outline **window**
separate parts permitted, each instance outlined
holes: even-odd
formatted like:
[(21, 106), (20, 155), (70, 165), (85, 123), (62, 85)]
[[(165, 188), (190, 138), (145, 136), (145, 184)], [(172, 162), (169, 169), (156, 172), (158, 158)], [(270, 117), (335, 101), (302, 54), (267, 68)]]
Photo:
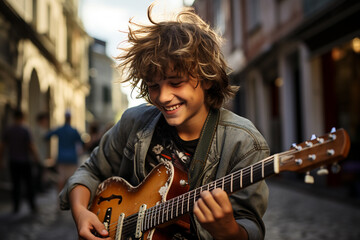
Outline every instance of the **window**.
[(222, 6), (222, 1), (220, 0), (215, 0), (214, 3), (214, 24), (216, 28), (219, 32), (221, 35), (225, 33), (226, 28), (224, 12)]
[(111, 101), (111, 95), (110, 88), (107, 86), (103, 86), (103, 93), (102, 95), (104, 104), (105, 103), (110, 103)]
[(252, 31), (254, 31), (259, 27), (260, 23), (260, 9), (259, 0), (247, 0), (246, 3), (246, 7), (247, 19), (246, 17), (247, 23), (247, 30), (251, 32)]
[(239, 0), (232, 0), (231, 4), (232, 24), (232, 43), (234, 48), (236, 48), (241, 47), (242, 41), (242, 28), (241, 13), (242, 13), (241, 9), (241, 5)]

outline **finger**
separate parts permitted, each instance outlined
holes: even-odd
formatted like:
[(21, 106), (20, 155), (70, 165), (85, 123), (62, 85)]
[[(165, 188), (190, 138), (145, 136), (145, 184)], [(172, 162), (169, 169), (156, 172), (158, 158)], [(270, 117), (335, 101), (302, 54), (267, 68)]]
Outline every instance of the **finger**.
[(200, 223), (206, 222), (205, 221), (206, 219), (202, 211), (199, 206), (198, 201), (200, 200), (196, 201), (194, 207), (193, 212)]
[(82, 238), (80, 239), (93, 240), (104, 240), (104, 238), (108, 236), (108, 232), (106, 231), (104, 226), (100, 222), (100, 226), (98, 223), (96, 227), (94, 223), (92, 226), (86, 227), (83, 228), (79, 230), (79, 236)]
[(215, 189), (214, 189), (211, 193), (213, 197), (216, 202), (220, 207), (222, 210), (228, 213), (228, 212), (232, 212), (232, 206), (228, 196), (226, 192), (219, 188)]
[(217, 189), (212, 190), (211, 193), (215, 200), (218, 201), (218, 202), (220, 206), (223, 201), (230, 202), (228, 198), (228, 197), (227, 193), (223, 190), (219, 188), (215, 188)]
[(201, 198), (199, 199), (203, 200), (204, 204), (205, 204), (207, 209), (213, 214), (215, 212), (221, 212), (221, 208), (217, 201), (215, 200), (213, 195), (212, 193), (208, 191), (205, 191), (200, 194)]
[[(205, 202), (203, 198), (199, 198), (196, 202), (200, 212), (201, 212), (202, 216), (202, 219), (201, 217), (203, 223), (208, 222), (206, 223), (214, 222), (214, 216), (211, 210)], [(205, 198), (212, 198), (211, 194), (208, 192), (209, 193), (205, 194)]]
[(107, 230), (106, 230), (104, 225), (99, 221), (98, 221), (93, 225), (95, 230), (95, 231), (103, 237), (107, 237), (109, 234)]

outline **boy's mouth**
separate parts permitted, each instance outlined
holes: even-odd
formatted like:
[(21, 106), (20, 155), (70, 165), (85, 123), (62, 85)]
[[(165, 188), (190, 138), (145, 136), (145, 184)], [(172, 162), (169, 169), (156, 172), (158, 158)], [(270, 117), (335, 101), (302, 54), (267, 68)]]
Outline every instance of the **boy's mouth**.
[(166, 106), (163, 107), (165, 111), (173, 111), (179, 108), (182, 104), (176, 104), (176, 105), (165, 107)]

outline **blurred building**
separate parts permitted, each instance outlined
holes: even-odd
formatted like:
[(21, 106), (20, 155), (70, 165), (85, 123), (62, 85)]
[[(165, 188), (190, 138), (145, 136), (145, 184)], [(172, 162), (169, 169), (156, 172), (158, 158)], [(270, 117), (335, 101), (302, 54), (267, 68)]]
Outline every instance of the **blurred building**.
[(106, 55), (106, 42), (95, 38), (94, 41), (90, 47), (89, 74), (90, 93), (86, 99), (86, 104), (88, 112), (87, 115), (87, 122), (90, 123), (95, 121), (102, 126), (105, 126), (110, 123), (114, 123), (116, 115), (121, 114), (128, 106), (127, 96), (121, 91), (120, 82), (120, 76), (118, 72), (115, 68), (115, 61)]
[(78, 0), (42, 0), (6, 0), (0, 2), (0, 39), (1, 43), (0, 60), (0, 109), (2, 123), (7, 121), (9, 109), (20, 108), (27, 113), (30, 126), (34, 126), (35, 116), (40, 112), (49, 112), (52, 127), (63, 123), (65, 109), (73, 112), (73, 123), (81, 132), (85, 128), (85, 96), (89, 93), (88, 78), (88, 47), (91, 39), (84, 30), (77, 14)]
[(331, 127), (345, 128), (351, 136), (351, 149), (349, 158), (343, 163), (343, 170), (334, 182), (331, 173), (326, 183), (334, 185), (340, 182), (349, 185), (352, 194), (360, 196), (360, 86), (360, 1), (354, 0), (209, 0), (196, 0), (194, 6), (199, 15), (217, 29), (226, 38), (223, 51), (233, 70), (231, 77), (234, 83), (242, 87), (230, 107), (239, 114), (251, 119), (263, 134), (269, 143), (273, 153), (287, 150), (292, 143), (302, 142), (310, 138), (312, 134), (321, 135), (330, 131)]
[[(64, 112), (69, 109), (72, 113), (72, 124), (81, 132), (85, 131), (85, 98), (89, 91), (88, 78), (88, 53), (89, 45), (92, 40), (86, 33), (78, 16), (78, 0), (0, 0), (0, 7), (0, 135), (4, 128), (10, 124), (12, 111), (19, 108), (26, 113), (28, 126), (34, 131), (36, 127), (36, 116), (41, 112), (47, 112), (50, 120), (49, 128), (56, 127), (64, 123)], [(52, 153), (55, 154), (55, 143), (53, 142)]]

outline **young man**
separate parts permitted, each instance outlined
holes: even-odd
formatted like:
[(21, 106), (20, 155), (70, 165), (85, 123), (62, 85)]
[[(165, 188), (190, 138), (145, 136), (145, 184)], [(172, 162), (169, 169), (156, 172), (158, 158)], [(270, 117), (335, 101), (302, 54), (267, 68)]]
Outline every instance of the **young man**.
[[(156, 22), (151, 19), (151, 5), (148, 14), (152, 25), (148, 26), (136, 25), (136, 29), (130, 28), (129, 37), (130, 48), (124, 49), (124, 54), (119, 56), (119, 67), (124, 68), (128, 75), (125, 81), (129, 81), (135, 89), (138, 85), (140, 89), (140, 96), (148, 100), (149, 104), (128, 109), (117, 124), (104, 135), (98, 148), (94, 150), (87, 162), (79, 168), (60, 195), (62, 209), (71, 208), (80, 236), (85, 239), (100, 239), (91, 233), (95, 231), (103, 237), (108, 236), (108, 232), (95, 214), (89, 211), (87, 207), (92, 200), (100, 182), (113, 175), (121, 177), (136, 187), (157, 164), (166, 161), (172, 162), (174, 166), (187, 172), (190, 180), (196, 183), (193, 187), (198, 187), (268, 157), (269, 149), (264, 139), (251, 122), (221, 107), (227, 97), (231, 96), (236, 91), (230, 86), (227, 74), (228, 68), (220, 51), (220, 37), (209, 26), (189, 9), (179, 13), (175, 21)], [(267, 206), (268, 190), (266, 184), (262, 181), (229, 196), (222, 190), (203, 191), (194, 206), (192, 217), (191, 234), (186, 236), (176, 235), (172, 239), (263, 239), (265, 230), (262, 218)], [(204, 125), (208, 124), (210, 113), (216, 113), (218, 117), (215, 128), (204, 164), (200, 173), (196, 173), (197, 166), (193, 158), (197, 151), (198, 143), (202, 141)]]

